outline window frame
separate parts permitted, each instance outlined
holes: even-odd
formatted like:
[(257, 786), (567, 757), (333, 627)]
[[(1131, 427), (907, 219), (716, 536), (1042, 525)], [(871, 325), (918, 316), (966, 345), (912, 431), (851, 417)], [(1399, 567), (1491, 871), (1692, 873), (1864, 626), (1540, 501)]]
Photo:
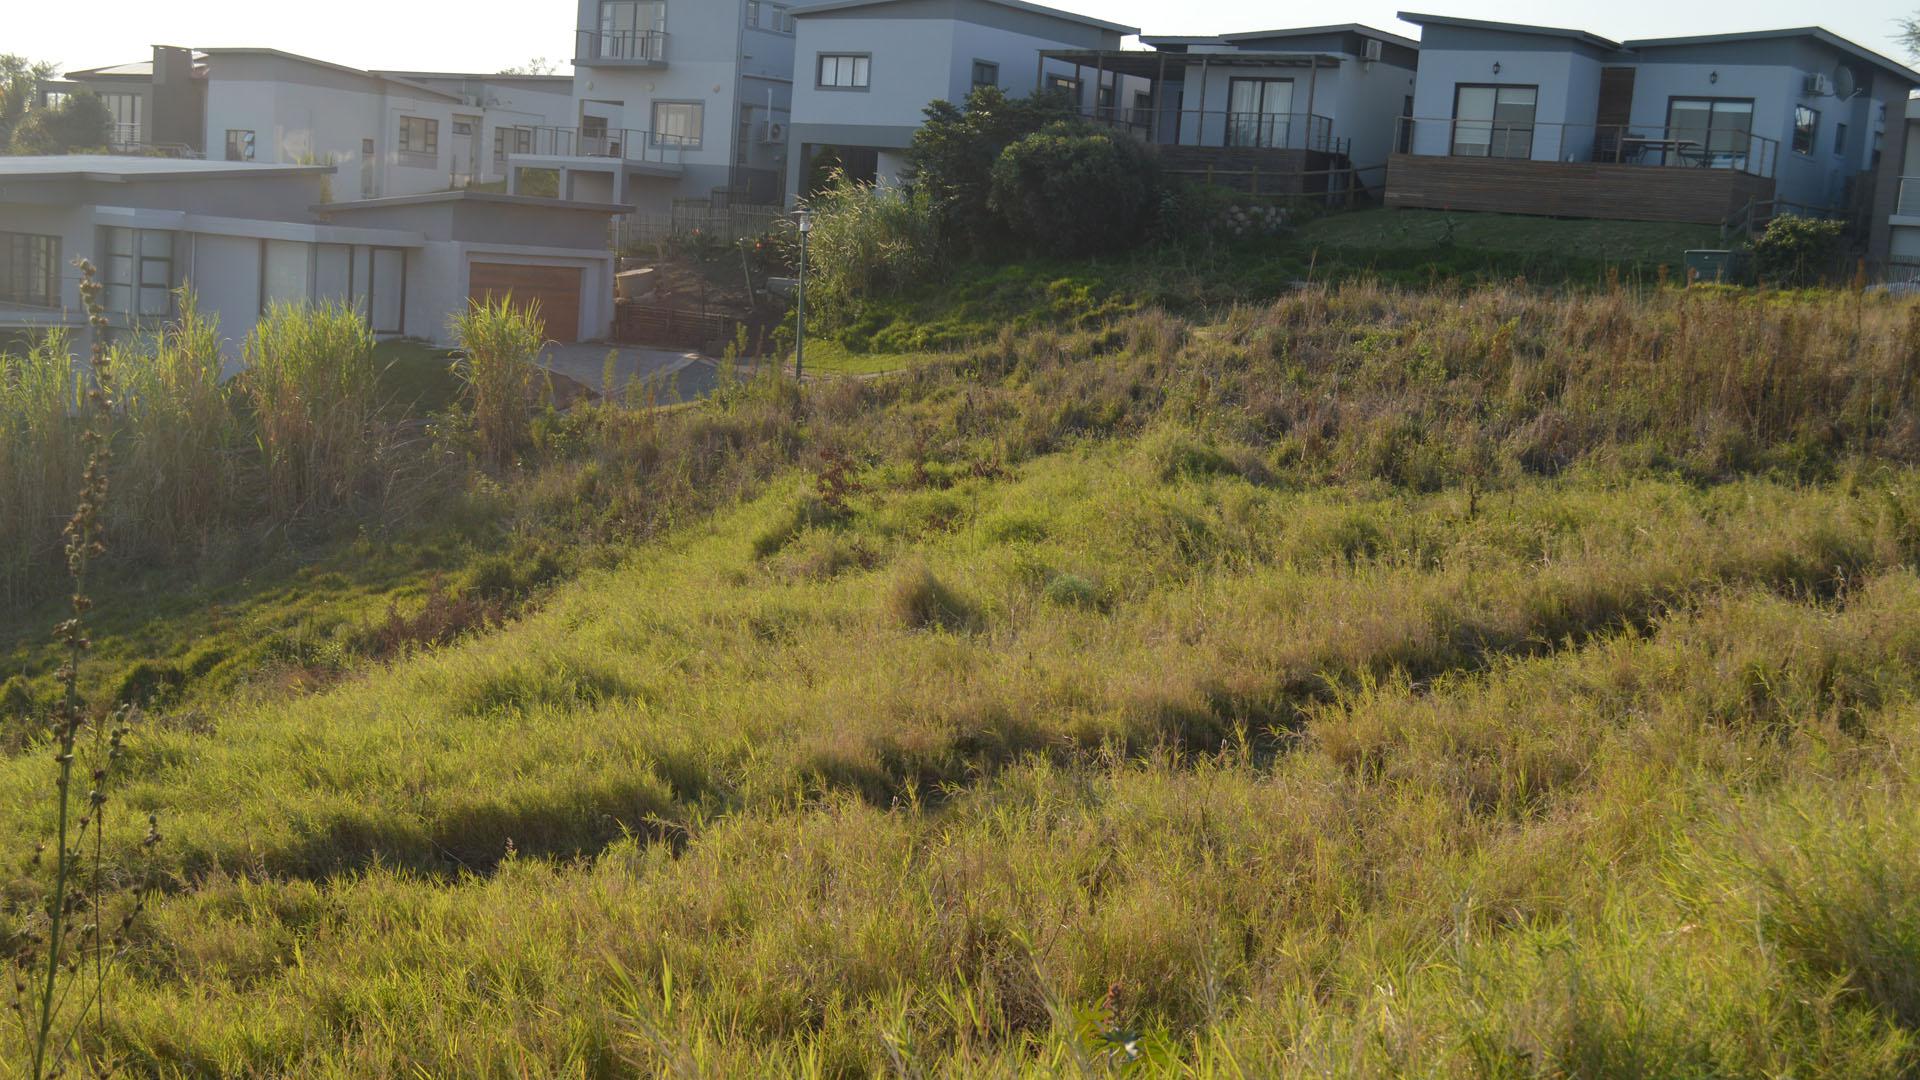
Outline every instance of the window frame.
[[(179, 231), (122, 226), (103, 226), (100, 238), (100, 248), (108, 253), (102, 265), (103, 297), (109, 312), (125, 316), (134, 321), (156, 318), (169, 318), (175, 314), (175, 266), (180, 258)], [(166, 236), (167, 250), (164, 256), (147, 254), (149, 236)], [(159, 290), (166, 298), (163, 311), (145, 310), (147, 294)], [(150, 265), (162, 266), (162, 283), (155, 285), (148, 282)], [(122, 233), (129, 239), (125, 255), (115, 249), (115, 238)], [(127, 276), (122, 280), (121, 269), (123, 259)], [(125, 294), (116, 298), (116, 292)]]
[[(0, 303), (41, 309), (56, 310), (62, 307), (61, 253), (62, 239), (59, 235), (9, 231), (0, 231)], [(44, 261), (44, 267), (35, 268), (36, 257)], [(42, 292), (28, 291), (35, 286)], [(28, 287), (21, 287), (20, 282), (28, 282)]]
[[(534, 130), (530, 127), (519, 125), (501, 125), (494, 130), (494, 161), (499, 164), (505, 164), (511, 154), (532, 154), (533, 148)], [(511, 134), (513, 146), (510, 148), (506, 145)]]
[[(427, 163), (437, 167), (439, 159), (439, 122), (438, 118), (412, 116), (403, 114), (398, 119), (396, 148), (402, 163), (416, 166)], [(422, 125), (424, 147), (415, 148), (411, 144), (410, 127), (413, 123)]]
[[(1789, 143), (1792, 152), (1799, 155), (1811, 157), (1817, 152), (1820, 120), (1820, 111), (1801, 103), (1795, 103), (1794, 108), (1792, 133)], [(1809, 122), (1803, 123), (1803, 116), (1811, 118)], [(1805, 146), (1801, 145), (1803, 132), (1805, 136)]]
[[(655, 147), (668, 147), (696, 151), (704, 147), (704, 121), (705, 101), (676, 99), (672, 100), (656, 100), (651, 103), (649, 119), (652, 126), (648, 133), (649, 145)], [(665, 136), (660, 129), (661, 111), (663, 107), (674, 108), (681, 107), (695, 110), (695, 133), (690, 142), (681, 136)]]
[(1837, 121), (1834, 128), (1833, 154), (1838, 157), (1845, 158), (1848, 148), (1849, 124), (1844, 121)]
[[(977, 89), (991, 86), (996, 88), (1000, 85), (999, 81), (1001, 66), (998, 62), (976, 58), (971, 61), (971, 79), (970, 88)], [(989, 69), (992, 77), (987, 81), (981, 81), (982, 69)]]
[[(1224, 140), (1229, 147), (1285, 148), (1290, 141), (1293, 104), (1299, 86), (1292, 76), (1231, 76), (1228, 81), (1226, 123)], [(1258, 85), (1261, 108), (1250, 113), (1232, 108), (1237, 86)], [(1275, 85), (1287, 86), (1288, 110), (1283, 113), (1266, 112), (1267, 96)], [(1279, 119), (1281, 135), (1277, 147), (1273, 138), (1273, 129), (1263, 122), (1270, 117)], [(1254, 117), (1253, 127), (1249, 130), (1239, 118)], [(1250, 130), (1252, 141), (1245, 141)]]
[[(226, 161), (257, 161), (257, 131), (248, 129), (225, 129), (225, 147)], [(246, 143), (243, 153), (236, 155), (235, 136), (246, 136)]]
[[(1452, 110), (1449, 156), (1478, 157), (1488, 160), (1521, 161), (1533, 160), (1538, 125), (1539, 84), (1501, 83), (1455, 83)], [(1533, 117), (1526, 126), (1526, 145), (1524, 154), (1493, 154), (1494, 136), (1499, 129), (1498, 120), (1500, 92), (1505, 90), (1529, 90), (1534, 94)], [(1461, 153), (1459, 136), (1462, 119), (1460, 115), (1461, 90), (1489, 89), (1494, 91), (1493, 113), (1487, 120), (1469, 119), (1464, 122), (1486, 125), (1488, 134), (1487, 150), (1485, 154)], [(1508, 127), (1507, 137), (1511, 141), (1513, 128)]]
[[(1747, 171), (1751, 165), (1753, 142), (1756, 133), (1753, 128), (1753, 122), (1759, 115), (1756, 99), (1749, 97), (1713, 96), (1683, 94), (1668, 96), (1665, 133), (1671, 139), (1677, 127), (1674, 121), (1674, 110), (1677, 103), (1699, 103), (1708, 105), (1708, 121), (1706, 129), (1706, 142), (1703, 148), (1709, 167), (1723, 167), (1711, 164), (1714, 156), (1721, 152), (1713, 150), (1712, 141), (1716, 131), (1729, 131), (1734, 129), (1716, 128), (1713, 121), (1719, 105), (1743, 105), (1747, 107), (1748, 125), (1743, 134), (1747, 137), (1746, 147), (1738, 151), (1727, 151), (1727, 157), (1736, 159), (1737, 163), (1724, 166), (1739, 171)], [(1663, 155), (1662, 164), (1667, 163)]]
[(1081, 78), (1050, 72), (1043, 78), (1043, 91), (1061, 91), (1070, 95), (1077, 106), (1081, 100), (1084, 90), (1084, 82)]
[[(815, 89), (836, 92), (870, 92), (871, 86), (872, 53), (863, 52), (824, 52), (816, 54), (815, 67)], [(830, 83), (825, 82), (825, 69), (828, 60), (835, 61), (836, 71), (843, 61), (849, 65), (850, 78), (860, 78), (864, 72), (864, 81), (846, 84)]]

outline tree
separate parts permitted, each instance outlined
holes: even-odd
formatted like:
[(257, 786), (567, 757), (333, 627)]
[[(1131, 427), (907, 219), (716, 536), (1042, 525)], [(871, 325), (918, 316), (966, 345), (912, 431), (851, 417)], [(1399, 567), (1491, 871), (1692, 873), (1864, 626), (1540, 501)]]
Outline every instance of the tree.
[(555, 62), (542, 56), (530, 60), (524, 64), (511, 66), (501, 69), (498, 74), (508, 76), (543, 76), (557, 74), (557, 66)]
[(1910, 55), (1920, 59), (1920, 12), (1913, 16), (1899, 20), (1899, 38), (1906, 47)]
[(52, 64), (33, 61), (15, 54), (0, 54), (0, 151), (9, 145), (15, 128), (37, 101), (40, 84), (54, 74)]
[(943, 241), (956, 245), (970, 245), (977, 251), (993, 248), (1004, 238), (1004, 232), (996, 227), (989, 205), (995, 164), (1008, 146), (1049, 126), (1074, 118), (1072, 102), (1064, 93), (1056, 92), (1018, 99), (1010, 98), (996, 86), (975, 89), (961, 106), (937, 100), (925, 108), (926, 122), (916, 133), (908, 151), (908, 182), (925, 193), (936, 216)]
[(1027, 136), (1005, 148), (993, 167), (990, 207), (1013, 236), (1019, 237), (1040, 253), (1054, 255), (1092, 255), (1126, 249), (1139, 242), (1151, 213), (1158, 182), (1157, 162), (1149, 148), (1131, 137), (1064, 121)]
[(112, 127), (112, 116), (104, 102), (93, 92), (71, 94), (62, 104), (32, 109), (13, 129), (8, 146), (9, 152), (19, 155), (67, 154), (101, 149), (108, 145)]

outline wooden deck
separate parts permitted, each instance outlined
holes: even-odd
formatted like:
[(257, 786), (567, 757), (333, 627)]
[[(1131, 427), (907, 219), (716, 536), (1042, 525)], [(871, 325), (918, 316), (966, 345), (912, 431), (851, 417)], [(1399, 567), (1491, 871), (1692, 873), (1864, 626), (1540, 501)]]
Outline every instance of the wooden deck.
[(1449, 156), (1393, 155), (1388, 162), (1386, 204), (1395, 207), (1500, 212), (1562, 217), (1720, 224), (1754, 200), (1772, 200), (1775, 181), (1727, 169), (1673, 168), (1634, 165), (1525, 161)]
[(1242, 147), (1204, 147), (1177, 145), (1156, 146), (1165, 172), (1193, 181), (1256, 195), (1279, 196), (1323, 193), (1328, 190), (1330, 173), (1344, 167), (1344, 158), (1320, 151)]

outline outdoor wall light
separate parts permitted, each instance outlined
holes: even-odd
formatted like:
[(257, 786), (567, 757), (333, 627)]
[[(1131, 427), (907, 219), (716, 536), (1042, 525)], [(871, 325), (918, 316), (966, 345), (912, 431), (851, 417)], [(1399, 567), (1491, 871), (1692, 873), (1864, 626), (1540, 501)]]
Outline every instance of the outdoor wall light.
[(1719, 78), (1717, 70), (1715, 71), (1711, 71), (1709, 75), (1709, 80), (1710, 84), (1717, 84)]
[(1497, 76), (1501, 71), (1501, 64), (1497, 61), (1492, 64), (1492, 73)]

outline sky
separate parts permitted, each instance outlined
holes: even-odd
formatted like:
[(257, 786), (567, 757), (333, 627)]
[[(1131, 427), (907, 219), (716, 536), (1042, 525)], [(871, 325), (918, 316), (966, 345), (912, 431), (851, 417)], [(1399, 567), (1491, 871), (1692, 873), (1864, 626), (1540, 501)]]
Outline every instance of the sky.
[[(0, 22), (0, 50), (77, 69), (147, 58), (152, 44), (271, 47), (361, 68), (491, 72), (538, 57), (553, 59), (567, 73), (577, 7), (572, 0), (332, 0), (317, 17), (313, 6), (243, 0), (92, 0), (82, 9), (45, 0), (0, 0), (10, 10)], [(1670, 0), (1614, 0), (1598, 9), (1588, 0), (1535, 0), (1524, 5), (1483, 0), (1409, 0), (1409, 10), (1474, 18), (1574, 27), (1617, 40), (1801, 26), (1814, 23), (1900, 61), (1909, 59), (1896, 37), (1898, 19), (1920, 8), (1920, 0), (1842, 0), (1811, 4), (1789, 0), (1702, 0), (1676, 7)], [(1052, 0), (1054, 6), (1168, 35), (1232, 32), (1352, 21), (1417, 37), (1417, 29), (1394, 19), (1401, 5), (1368, 0), (1332, 5), (1279, 4), (1266, 0)]]

